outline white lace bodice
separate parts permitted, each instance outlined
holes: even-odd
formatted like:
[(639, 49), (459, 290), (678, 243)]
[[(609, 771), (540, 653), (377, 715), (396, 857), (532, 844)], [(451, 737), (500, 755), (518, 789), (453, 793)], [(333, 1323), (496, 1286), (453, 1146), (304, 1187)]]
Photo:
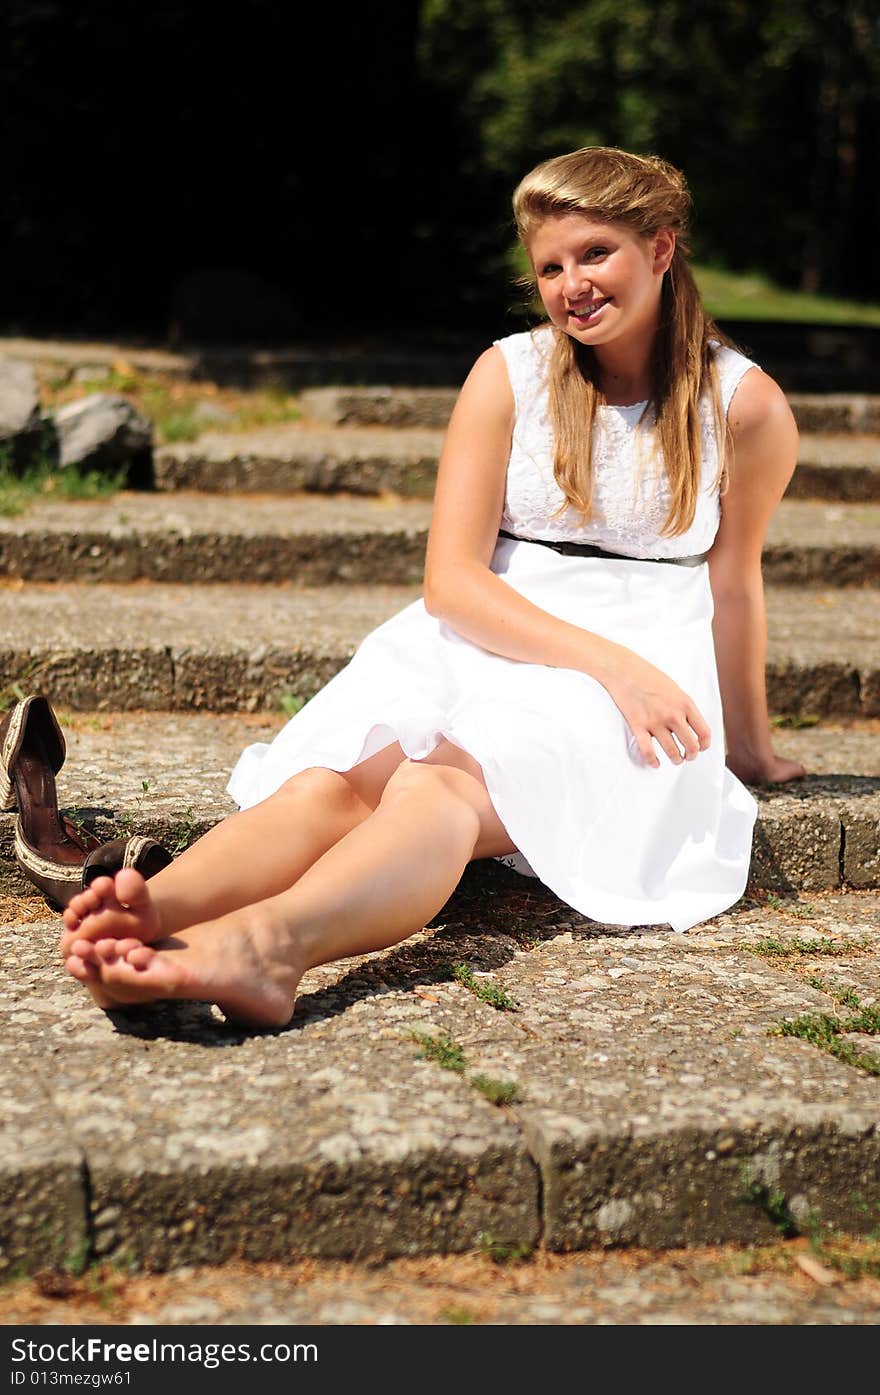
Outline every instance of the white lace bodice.
[[(703, 482), (692, 527), (675, 537), (660, 536), (669, 506), (669, 490), (662, 461), (651, 454), (650, 414), (639, 432), (636, 428), (646, 404), (601, 407), (593, 441), (594, 517), (584, 527), (577, 512), (569, 506), (555, 519), (550, 516), (564, 500), (554, 477), (552, 432), (549, 418), (546, 370), (554, 334), (548, 326), (495, 341), (504, 356), (515, 400), (515, 420), (501, 527), (521, 537), (587, 542), (634, 557), (677, 557), (706, 552), (713, 542), (720, 518), (718, 491), (714, 481), (718, 463), (711, 403), (703, 403)], [(744, 373), (756, 365), (738, 352), (719, 345), (715, 350), (724, 414)]]

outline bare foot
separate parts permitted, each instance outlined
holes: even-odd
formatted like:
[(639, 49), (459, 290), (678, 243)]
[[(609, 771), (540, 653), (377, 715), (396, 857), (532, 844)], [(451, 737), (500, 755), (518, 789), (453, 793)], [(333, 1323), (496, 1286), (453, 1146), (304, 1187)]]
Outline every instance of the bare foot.
[(119, 870), (114, 879), (110, 877), (96, 878), (86, 890), (74, 896), (61, 917), (65, 926), (60, 945), (61, 956), (68, 958), (74, 940), (95, 940), (113, 938), (134, 938), (143, 943), (150, 943), (162, 937), (162, 929), (158, 914), (145, 879), (133, 868)]
[[(73, 937), (66, 963), (67, 970), (91, 991), (99, 1005), (106, 1008), (165, 999), (199, 1000), (216, 1003), (228, 1018), (252, 1026), (273, 1027), (285, 1025), (292, 1016), (298, 983), (304, 968), (298, 966), (282, 927), (276, 927), (263, 909), (251, 908), (193, 927), (150, 945), (135, 936), (92, 940)], [(286, 947), (282, 956), (279, 946), (282, 939)]]

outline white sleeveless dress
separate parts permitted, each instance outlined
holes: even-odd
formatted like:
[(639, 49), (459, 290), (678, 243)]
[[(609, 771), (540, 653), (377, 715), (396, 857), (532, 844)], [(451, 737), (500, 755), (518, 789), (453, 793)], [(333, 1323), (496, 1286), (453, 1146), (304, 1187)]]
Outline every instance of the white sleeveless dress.
[[(551, 520), (563, 497), (554, 479), (545, 372), (553, 332), (545, 328), (500, 339), (517, 407), (501, 527), (522, 537), (591, 542), (636, 561), (564, 555), (533, 542), (498, 539), (490, 569), (512, 587), (550, 613), (634, 650), (674, 679), (696, 703), (713, 733), (709, 750), (675, 767), (659, 749), (660, 769), (645, 765), (623, 716), (599, 681), (579, 671), (511, 660), (470, 642), (416, 601), (366, 636), (349, 664), (297, 713), (272, 742), (247, 747), (231, 775), (228, 791), (242, 809), (262, 801), (293, 775), (312, 765), (345, 772), (396, 740), (411, 759), (425, 758), (444, 737), (470, 753), (480, 764), (492, 802), (518, 852), (498, 859), (526, 875), (536, 876), (567, 904), (596, 921), (623, 925), (666, 924), (680, 932), (730, 907), (745, 891), (757, 805), (749, 792), (726, 768), (722, 716), (711, 626), (713, 606), (706, 564), (690, 567), (636, 559), (695, 555), (710, 549), (721, 515), (714, 480), (717, 461), (710, 404), (704, 404), (703, 485), (692, 527), (674, 538), (660, 536), (668, 501), (666, 478), (636, 428), (645, 404), (602, 407), (594, 443), (594, 517), (585, 528), (571, 509)], [(715, 351), (725, 413), (741, 377), (755, 364), (720, 345)]]

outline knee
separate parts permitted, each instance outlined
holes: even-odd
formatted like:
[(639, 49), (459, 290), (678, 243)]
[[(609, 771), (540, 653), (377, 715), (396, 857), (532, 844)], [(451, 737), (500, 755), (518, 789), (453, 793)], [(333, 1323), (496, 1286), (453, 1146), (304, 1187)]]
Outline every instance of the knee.
[(457, 803), (469, 811), (479, 827), (479, 816), (473, 801), (473, 778), (464, 771), (452, 767), (405, 759), (389, 777), (380, 800), (380, 805), (387, 805), (402, 799), (421, 798), (441, 799)]
[(343, 773), (322, 767), (310, 767), (287, 779), (279, 788), (274, 798), (285, 801), (296, 800), (304, 800), (310, 803), (319, 802), (323, 805), (336, 805), (347, 808), (359, 803), (356, 795)]

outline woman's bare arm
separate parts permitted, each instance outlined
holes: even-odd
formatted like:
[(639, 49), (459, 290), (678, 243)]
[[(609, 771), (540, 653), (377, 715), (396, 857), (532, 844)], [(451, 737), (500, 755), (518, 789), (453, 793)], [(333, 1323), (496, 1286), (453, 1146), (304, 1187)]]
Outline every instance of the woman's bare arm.
[[(654, 738), (674, 764), (693, 758), (711, 741), (708, 726), (691, 699), (667, 676), (627, 648), (555, 617), (529, 601), (490, 570), (501, 517), (514, 417), (514, 403), (503, 355), (494, 347), (483, 354), (466, 380), (451, 418), (440, 463), (426, 558), (424, 597), (426, 608), (468, 639), (486, 649), (514, 660), (586, 672), (605, 686), (629, 724), (645, 762), (654, 767), (660, 765), (653, 744)], [(682, 743), (684, 758), (673, 737)]]
[(776, 756), (772, 748), (766, 693), (766, 619), (761, 556), (769, 520), (784, 493), (797, 463), (798, 430), (784, 394), (773, 379), (757, 371), (747, 372), (734, 395), (729, 417), (733, 448), (729, 486), (721, 500), (722, 515), (719, 530), (708, 561), (715, 608), (713, 628), (727, 743), (727, 764), (740, 779), (753, 783), (778, 782), (800, 777), (806, 772), (800, 764)]

